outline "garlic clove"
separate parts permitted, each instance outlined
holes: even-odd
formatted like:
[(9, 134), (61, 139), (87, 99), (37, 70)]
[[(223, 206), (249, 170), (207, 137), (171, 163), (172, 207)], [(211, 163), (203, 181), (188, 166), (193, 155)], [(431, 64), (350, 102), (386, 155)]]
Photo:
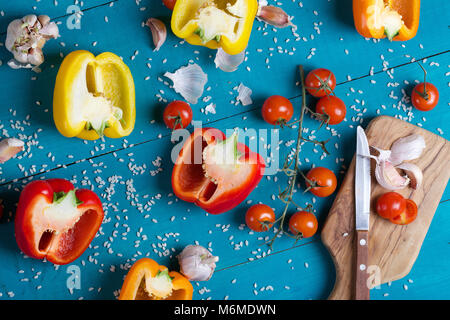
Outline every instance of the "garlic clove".
[(216, 256), (213, 256), (210, 251), (203, 247), (199, 245), (189, 245), (185, 247), (178, 257), (180, 268), (180, 272), (190, 280), (193, 281), (205, 281), (209, 280), (212, 276), (216, 267), (216, 262), (220, 259)]
[(260, 5), (258, 11), (257, 15), (257, 19), (269, 24), (278, 28), (284, 28), (289, 26), (297, 28), (291, 21), (291, 18), (285, 11), (278, 7), (274, 6)]
[(216, 56), (214, 62), (217, 68), (221, 69), (223, 71), (228, 72), (232, 72), (236, 70), (237, 70), (238, 66), (244, 61), (246, 52), (244, 50), (240, 53), (236, 55), (231, 55), (227, 53), (221, 48), (220, 47), (217, 51)]
[(393, 165), (398, 165), (404, 161), (413, 160), (419, 158), (423, 151), (426, 146), (425, 140), (422, 135), (417, 134), (414, 134), (398, 139), (395, 141), (390, 149), (391, 153), (389, 160)]
[(24, 150), (24, 142), (18, 139), (14, 138), (8, 138), (1, 141), (0, 142), (0, 163), (4, 163), (13, 157), (18, 153)]
[(160, 48), (166, 40), (167, 34), (166, 26), (165, 25), (161, 20), (153, 18), (149, 18), (146, 22), (145, 25), (149, 27), (151, 31), (154, 45), (155, 47), (154, 51), (159, 51)]
[(420, 188), (421, 185), (423, 180), (423, 173), (421, 169), (416, 165), (411, 163), (403, 163), (401, 164), (396, 166), (396, 168), (403, 170), (406, 174), (410, 180), (410, 187), (416, 190), (416, 189)]
[(178, 69), (175, 73), (166, 72), (164, 76), (172, 80), (174, 89), (177, 93), (181, 94), (185, 100), (192, 104), (196, 104), (203, 93), (205, 84), (207, 83), (207, 75), (202, 71), (201, 67), (196, 64), (189, 64), (188, 66), (182, 67)]
[(45, 27), (50, 21), (50, 17), (46, 15), (39, 15), (37, 18), (42, 26), (43, 27)]
[(252, 104), (251, 93), (252, 95), (252, 90), (241, 83), (240, 84), (237, 90), (238, 91), (238, 95), (237, 100), (241, 102), (243, 106), (246, 106)]
[(409, 184), (410, 180), (408, 177), (402, 177), (393, 165), (388, 161), (381, 161), (376, 165), (375, 172), (375, 177), (378, 183), (384, 188), (390, 190), (397, 190), (405, 188)]

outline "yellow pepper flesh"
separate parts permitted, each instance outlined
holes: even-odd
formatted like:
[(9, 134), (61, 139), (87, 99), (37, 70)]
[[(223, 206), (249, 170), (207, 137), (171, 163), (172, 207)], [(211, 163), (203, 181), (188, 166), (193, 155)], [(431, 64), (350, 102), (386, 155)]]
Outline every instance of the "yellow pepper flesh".
[(237, 0), (233, 2), (242, 1), (245, 6), (245, 16), (239, 16), (226, 12), (232, 17), (236, 17), (240, 18), (239, 23), (239, 34), (236, 34), (236, 39), (231, 39), (226, 35), (218, 34), (220, 38), (219, 42), (215, 39), (204, 42), (198, 33), (199, 25), (196, 17), (201, 6), (208, 2), (217, 5), (225, 6), (233, 1), (227, 0), (177, 0), (172, 14), (171, 25), (172, 30), (177, 37), (185, 39), (189, 44), (205, 46), (211, 49), (218, 49), (220, 46), (227, 54), (234, 55), (239, 53), (246, 49), (250, 37), (251, 31), (258, 7), (258, 0)]
[[(130, 70), (117, 55), (109, 52), (102, 53), (96, 57), (88, 51), (79, 50), (70, 53), (64, 60), (58, 72), (54, 89), (53, 110), (54, 122), (59, 132), (66, 137), (77, 137), (82, 139), (93, 140), (100, 138), (98, 131), (89, 128), (88, 121), (95, 121), (108, 125), (101, 130), (107, 137), (118, 138), (129, 135), (133, 130), (135, 122), (135, 93), (134, 82)], [(120, 119), (113, 115), (112, 110), (120, 111)]]

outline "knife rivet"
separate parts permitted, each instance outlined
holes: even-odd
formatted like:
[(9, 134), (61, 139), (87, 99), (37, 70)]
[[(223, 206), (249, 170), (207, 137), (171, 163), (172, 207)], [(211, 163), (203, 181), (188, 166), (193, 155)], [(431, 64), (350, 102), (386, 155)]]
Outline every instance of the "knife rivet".
[(360, 270), (363, 271), (366, 269), (366, 266), (363, 264), (360, 265)]
[(365, 239), (361, 239), (360, 241), (360, 245), (362, 246), (366, 245), (366, 240)]

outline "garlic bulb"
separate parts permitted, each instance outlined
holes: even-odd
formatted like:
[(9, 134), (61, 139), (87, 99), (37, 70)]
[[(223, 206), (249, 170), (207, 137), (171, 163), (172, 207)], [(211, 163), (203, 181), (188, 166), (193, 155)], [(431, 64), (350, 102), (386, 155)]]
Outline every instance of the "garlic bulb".
[(180, 268), (181, 273), (185, 276), (192, 281), (206, 281), (210, 279), (215, 269), (216, 265), (215, 263), (220, 259), (216, 256), (213, 256), (207, 249), (201, 246), (197, 245), (189, 245), (185, 247), (178, 257)]
[(145, 25), (149, 27), (151, 31), (154, 45), (155, 47), (154, 51), (159, 51), (160, 47), (162, 46), (166, 39), (167, 33), (166, 27), (164, 23), (161, 20), (153, 18), (149, 18), (146, 22)]
[(244, 50), (240, 53), (235, 55), (231, 55), (227, 53), (221, 48), (220, 47), (217, 51), (216, 56), (214, 62), (217, 68), (221, 69), (223, 71), (228, 72), (232, 72), (236, 70), (237, 70), (238, 66), (244, 61), (245, 57), (245, 50)]
[(403, 138), (401, 138), (395, 141), (390, 149), (391, 153), (390, 158), (389, 158), (393, 165), (401, 164), (404, 161), (413, 160), (419, 158), (422, 152), (426, 146), (424, 138), (420, 135), (414, 134)]
[(173, 81), (173, 87), (176, 92), (181, 94), (188, 102), (192, 104), (196, 104), (203, 93), (204, 87), (207, 82), (207, 75), (202, 71), (201, 67), (196, 64), (189, 64), (188, 66), (182, 67), (174, 73), (167, 72), (163, 75)]
[(45, 15), (35, 16), (37, 15), (28, 15), (20, 19), (13, 20), (8, 26), (7, 31), (7, 37), (5, 42), (5, 46), (14, 56), (14, 58), (7, 64), (14, 69), (23, 68), (35, 68), (34, 70), (38, 69), (37, 67), (44, 62), (43, 48), (47, 40), (59, 37), (59, 31), (57, 26), (54, 22), (50, 22), (50, 18)]
[(18, 139), (14, 138), (8, 138), (1, 141), (0, 142), (0, 163), (3, 163), (7, 161), (13, 157), (19, 152), (23, 151), (24, 149), (24, 142)]

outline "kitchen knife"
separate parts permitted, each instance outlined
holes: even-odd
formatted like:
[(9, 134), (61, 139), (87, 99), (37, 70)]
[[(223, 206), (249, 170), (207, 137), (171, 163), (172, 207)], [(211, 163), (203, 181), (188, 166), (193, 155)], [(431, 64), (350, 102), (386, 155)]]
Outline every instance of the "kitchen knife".
[(367, 271), (368, 265), (368, 235), (369, 229), (370, 207), (371, 181), (370, 170), (369, 145), (363, 127), (357, 126), (357, 133), (356, 162), (355, 173), (355, 220), (356, 234), (355, 241), (356, 247), (355, 280), (355, 291), (354, 298), (357, 300), (370, 300), (370, 292), (368, 284), (368, 275)]

